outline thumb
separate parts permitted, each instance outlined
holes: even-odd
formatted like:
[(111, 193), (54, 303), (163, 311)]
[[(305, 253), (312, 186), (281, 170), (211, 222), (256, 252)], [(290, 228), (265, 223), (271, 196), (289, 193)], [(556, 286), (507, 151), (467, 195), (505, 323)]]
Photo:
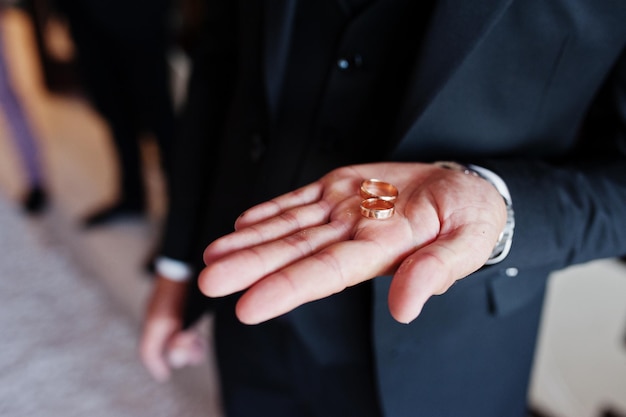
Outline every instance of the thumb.
[(388, 301), (391, 314), (398, 321), (402, 323), (409, 323), (418, 317), (429, 298), (434, 295), (440, 295), (447, 291), (456, 281), (467, 276), (481, 267), (486, 261), (489, 255), (489, 243), (483, 238), (477, 240), (471, 239), (464, 233), (456, 233), (445, 237), (440, 237), (430, 244), (416, 251), (405, 259), (395, 273), (389, 291)]

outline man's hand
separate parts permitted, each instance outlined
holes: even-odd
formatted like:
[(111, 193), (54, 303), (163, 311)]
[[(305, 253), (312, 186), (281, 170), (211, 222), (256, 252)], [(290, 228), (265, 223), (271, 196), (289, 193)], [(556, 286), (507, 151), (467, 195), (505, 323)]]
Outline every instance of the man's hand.
[(195, 330), (182, 330), (182, 311), (187, 289), (187, 283), (174, 282), (161, 277), (157, 277), (146, 313), (139, 349), (142, 362), (153, 377), (158, 381), (166, 381), (170, 377), (172, 369), (181, 368), (185, 366), (198, 364), (204, 361), (206, 353), (206, 343)]
[[(235, 224), (236, 231), (217, 240), (207, 247), (204, 254), (206, 268), (200, 273), (199, 287), (206, 296), (217, 297), (245, 290), (237, 305), (237, 316), (244, 323), (255, 324), (281, 315), (307, 302), (320, 299), (377, 276), (393, 275), (388, 301), (391, 313), (396, 320), (406, 323), (415, 319), (430, 296), (443, 293), (456, 281), (479, 269), (489, 257), (506, 222), (506, 211), (503, 199), (493, 186), (481, 178), (427, 164), (411, 163), (379, 163), (341, 168), (333, 171), (314, 183), (254, 207), (242, 214)], [(366, 218), (360, 214), (360, 185), (363, 180), (375, 178), (395, 185), (400, 190), (391, 219), (381, 220)]]

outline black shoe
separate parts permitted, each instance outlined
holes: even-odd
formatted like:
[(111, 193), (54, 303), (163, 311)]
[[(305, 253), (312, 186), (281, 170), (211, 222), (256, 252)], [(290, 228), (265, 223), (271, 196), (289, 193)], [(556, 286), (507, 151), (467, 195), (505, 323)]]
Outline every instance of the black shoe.
[(34, 215), (41, 213), (45, 208), (47, 204), (47, 194), (43, 188), (39, 186), (34, 186), (36, 187), (31, 188), (22, 202), (22, 207), (25, 212), (29, 214)]
[(601, 417), (626, 417), (623, 413), (621, 414), (620, 414), (615, 411), (611, 410), (606, 410), (608, 411), (604, 411), (602, 415), (601, 413)]
[(143, 216), (144, 212), (143, 208), (121, 204), (115, 204), (115, 205), (99, 210), (85, 217), (83, 221), (83, 227), (88, 228), (106, 225), (120, 220), (137, 219)]

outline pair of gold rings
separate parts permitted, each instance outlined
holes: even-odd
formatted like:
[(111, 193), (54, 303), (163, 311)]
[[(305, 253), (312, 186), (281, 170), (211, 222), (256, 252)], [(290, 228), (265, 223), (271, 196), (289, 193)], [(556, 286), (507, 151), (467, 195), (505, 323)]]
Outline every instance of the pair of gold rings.
[(395, 211), (395, 201), (398, 196), (398, 189), (391, 184), (377, 179), (367, 179), (361, 182), (360, 190), (360, 194), (364, 199), (361, 203), (360, 208), (361, 214), (367, 218), (383, 220), (392, 217)]

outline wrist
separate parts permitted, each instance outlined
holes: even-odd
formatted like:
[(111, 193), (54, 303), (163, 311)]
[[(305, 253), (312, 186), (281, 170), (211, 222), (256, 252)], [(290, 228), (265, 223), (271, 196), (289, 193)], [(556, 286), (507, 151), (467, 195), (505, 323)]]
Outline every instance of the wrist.
[(186, 300), (188, 291), (188, 282), (177, 282), (158, 275), (150, 296), (147, 311), (149, 316), (153, 318), (158, 318), (162, 320), (169, 320), (178, 324), (182, 324), (182, 314)]
[(482, 178), (494, 186), (504, 200), (507, 214), (506, 223), (490, 256), (485, 264), (492, 265), (500, 262), (506, 258), (510, 251), (512, 243), (515, 225), (515, 219), (511, 196), (507, 186), (500, 176), (485, 168), (474, 165), (464, 165), (456, 162), (446, 161), (440, 161), (433, 163), (440, 167), (457, 171)]

